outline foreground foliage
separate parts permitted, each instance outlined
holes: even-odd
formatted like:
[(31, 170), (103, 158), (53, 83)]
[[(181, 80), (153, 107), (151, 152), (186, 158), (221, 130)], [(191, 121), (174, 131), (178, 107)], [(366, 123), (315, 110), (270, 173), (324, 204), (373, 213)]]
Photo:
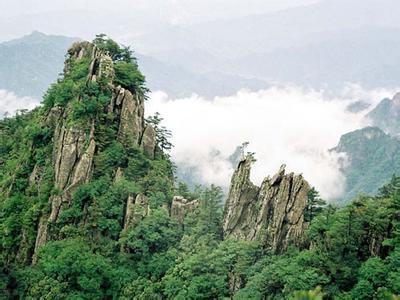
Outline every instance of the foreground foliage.
[[(65, 239), (48, 243), (40, 252), (38, 263), (33, 266), (8, 263), (9, 253), (13, 253), (14, 244), (10, 242), (8, 251), (2, 251), (2, 266), (1, 287), (5, 293), (47, 299), (83, 299), (106, 298), (141, 299), (211, 299), (229, 297), (236, 299), (317, 299), (337, 297), (341, 299), (390, 299), (391, 295), (400, 293), (400, 201), (399, 178), (394, 178), (390, 184), (385, 186), (377, 197), (363, 197), (343, 208), (327, 206), (313, 220), (307, 234), (310, 248), (302, 250), (293, 248), (283, 255), (278, 256), (263, 252), (256, 243), (221, 239), (220, 231), (221, 213), (221, 190), (214, 186), (200, 191), (201, 204), (198, 211), (186, 217), (184, 227), (169, 217), (165, 210), (157, 209), (134, 228), (120, 241), (113, 239), (114, 233), (119, 230), (113, 222), (117, 215), (98, 214), (100, 234), (94, 239), (78, 226), (69, 232)], [(106, 194), (108, 198), (118, 201), (123, 184)], [(232, 275), (239, 279), (238, 289), (232, 289)], [(7, 223), (3, 216), (2, 225), (4, 229)], [(298, 292), (313, 290), (317, 287), (321, 289), (313, 292)], [(120, 245), (124, 246), (125, 251), (120, 252)], [(6, 209), (2, 204), (2, 216)]]

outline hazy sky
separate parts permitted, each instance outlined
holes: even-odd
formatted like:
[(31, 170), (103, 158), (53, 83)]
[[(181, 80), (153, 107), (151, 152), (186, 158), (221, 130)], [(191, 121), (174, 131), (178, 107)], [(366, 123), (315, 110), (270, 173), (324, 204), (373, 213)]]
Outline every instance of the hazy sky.
[(147, 13), (153, 15), (155, 14), (172, 22), (194, 22), (209, 19), (237, 16), (242, 16), (257, 13), (262, 13), (302, 5), (318, 2), (321, 0), (114, 0), (112, 1), (106, 0), (6, 0), (0, 0), (0, 16), (3, 18), (18, 16), (26, 14), (34, 14), (52, 11), (67, 10), (81, 10), (117, 12), (124, 14), (131, 12), (135, 15), (138, 12)]
[[(367, 28), (367, 37), (375, 37), (369, 27), (384, 28), (400, 28), (399, 18), (392, 12), (400, 10), (399, 0), (0, 0), (0, 42), (21, 36), (37, 30), (50, 34), (57, 34), (90, 39), (97, 33), (104, 31), (118, 41), (133, 45), (139, 53), (149, 55), (166, 63), (182, 65), (196, 74), (198, 66), (206, 62), (212, 65), (212, 71), (220, 71), (220, 66), (225, 66), (227, 57), (253, 57), (254, 53), (274, 47), (291, 47), (306, 44), (308, 39), (322, 46), (328, 40), (338, 41), (334, 59), (341, 59), (343, 33), (351, 33), (355, 30)], [(274, 174), (282, 163), (286, 163), (289, 171), (301, 173), (328, 199), (334, 199), (343, 192), (344, 177), (339, 168), (338, 159), (327, 150), (336, 145), (341, 135), (365, 125), (362, 114), (355, 115), (347, 111), (347, 104), (361, 99), (373, 103), (394, 94), (395, 90), (367, 90), (350, 88), (351, 92), (331, 98), (322, 90), (315, 90), (288, 85), (274, 86), (274, 81), (269, 89), (257, 91), (244, 91), (242, 86), (237, 86), (238, 93), (230, 96), (207, 99), (194, 95), (183, 99), (174, 99), (162, 91), (154, 91), (145, 107), (148, 114), (159, 111), (164, 118), (165, 124), (173, 133), (174, 148), (171, 156), (177, 163), (196, 168), (204, 182), (227, 186), (233, 170), (227, 159), (236, 147), (246, 140), (252, 144), (249, 150), (256, 152), (258, 161), (251, 176), (259, 184), (264, 176)], [(28, 97), (20, 98), (11, 91), (0, 90), (0, 114), (6, 111), (13, 112), (18, 108), (32, 108), (38, 101)], [(212, 20), (221, 20), (276, 11), (321, 2), (321, 4), (305, 9), (297, 9), (267, 17), (252, 17), (219, 22), (200, 22)], [(373, 59), (374, 48), (360, 53)], [(377, 52), (386, 50), (380, 42)], [(333, 71), (329, 68), (320, 74), (325, 75)], [(398, 61), (397, 56), (392, 54), (394, 64)], [(216, 144), (220, 154), (215, 156)], [(363, 56), (355, 52), (355, 59)], [(184, 26), (192, 23), (200, 23), (192, 26)], [(347, 51), (355, 51), (347, 46)]]

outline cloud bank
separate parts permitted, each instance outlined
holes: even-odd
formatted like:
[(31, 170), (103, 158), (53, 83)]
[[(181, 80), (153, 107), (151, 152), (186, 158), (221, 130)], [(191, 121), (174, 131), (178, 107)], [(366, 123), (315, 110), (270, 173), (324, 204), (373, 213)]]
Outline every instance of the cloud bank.
[[(342, 134), (368, 125), (364, 117), (381, 99), (392, 96), (395, 92), (382, 89), (369, 91), (355, 85), (348, 85), (340, 96), (329, 95), (323, 91), (317, 91), (293, 86), (277, 87), (255, 92), (243, 90), (229, 97), (217, 97), (211, 100), (194, 95), (186, 98), (174, 99), (161, 91), (152, 93), (146, 105), (146, 115), (152, 115), (159, 111), (164, 119), (163, 124), (173, 132), (172, 142), (175, 146), (171, 154), (177, 165), (186, 167), (200, 183), (209, 184), (213, 183), (224, 187), (228, 187), (234, 168), (229, 158), (238, 146), (245, 141), (250, 142), (249, 151), (256, 152), (257, 161), (252, 169), (252, 181), (259, 185), (265, 176), (275, 174), (281, 164), (286, 164), (288, 172), (302, 173), (309, 182), (319, 190), (324, 198), (334, 200), (342, 194), (345, 184), (345, 180), (339, 168), (338, 155), (327, 151), (337, 144)], [(32, 109), (39, 104), (38, 100), (28, 97), (20, 97), (9, 91), (0, 89), (0, 118), (6, 113), (13, 115), (20, 109)], [(368, 110), (352, 113), (347, 110), (348, 105), (359, 100), (372, 104)]]
[(16, 95), (12, 92), (2, 89), (0, 89), (0, 117), (1, 117), (6, 114), (11, 115), (15, 115), (16, 111), (22, 109), (26, 109), (30, 110), (34, 108), (38, 105), (39, 105), (39, 101), (33, 98), (29, 97), (20, 97)]
[(154, 92), (146, 105), (147, 114), (151, 115), (159, 111), (164, 119), (164, 125), (173, 132), (173, 143), (175, 147), (171, 154), (176, 164), (193, 168), (204, 183), (213, 183), (227, 187), (234, 170), (228, 159), (238, 145), (245, 141), (250, 142), (249, 151), (256, 151), (256, 162), (252, 171), (252, 180), (259, 185), (265, 176), (275, 174), (281, 164), (285, 163), (288, 171), (303, 174), (308, 181), (320, 191), (322, 196), (328, 199), (339, 198), (343, 190), (345, 182), (339, 169), (338, 156), (327, 151), (337, 144), (341, 135), (366, 125), (363, 117), (366, 112), (352, 113), (346, 109), (350, 103), (361, 100), (374, 103), (385, 97), (391, 96), (393, 92), (382, 90), (366, 91), (356, 86), (350, 86), (344, 90), (342, 95), (338, 97), (327, 96), (323, 91), (307, 90), (297, 87), (276, 87), (256, 92), (243, 90), (230, 97), (217, 97), (211, 101), (195, 95), (189, 98), (171, 99), (163, 92)]

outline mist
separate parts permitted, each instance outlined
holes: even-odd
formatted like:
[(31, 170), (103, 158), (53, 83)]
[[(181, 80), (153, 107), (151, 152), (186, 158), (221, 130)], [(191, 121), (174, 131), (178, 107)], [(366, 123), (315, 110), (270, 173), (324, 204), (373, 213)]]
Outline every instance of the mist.
[[(164, 1), (124, 0), (87, 0), (57, 1), (23, 0), (0, 4), (0, 42), (18, 37), (34, 30), (91, 40), (96, 33), (104, 32), (118, 42), (132, 46), (150, 88), (155, 91), (146, 105), (146, 112), (151, 115), (158, 110), (165, 119), (164, 123), (173, 133), (174, 148), (170, 154), (178, 165), (189, 167), (202, 182), (228, 186), (233, 170), (229, 157), (242, 142), (250, 141), (249, 151), (255, 152), (257, 160), (253, 169), (252, 178), (258, 185), (266, 175), (273, 175), (284, 162), (289, 172), (303, 173), (307, 180), (318, 189), (325, 198), (336, 199), (342, 194), (345, 183), (338, 164), (339, 158), (328, 151), (338, 143), (340, 135), (367, 125), (364, 116), (367, 111), (352, 113), (346, 109), (350, 103), (361, 100), (373, 104), (396, 93), (396, 87), (400, 79), (396, 62), (400, 61), (400, 44), (396, 38), (400, 31), (399, 17), (392, 13), (400, 8), (399, 2), (392, 0), (254, 0), (244, 1), (234, 0), (198, 1), (168, 0)], [(32, 97), (20, 97), (17, 88), (0, 81), (0, 115), (7, 111), (11, 114), (22, 108), (32, 109), (39, 102), (32, 98), (40, 93), (26, 93)], [(25, 57), (24, 66), (33, 66), (34, 70), (49, 76), (47, 64), (36, 64), (36, 57)], [(41, 49), (26, 37), (23, 50)], [(35, 79), (28, 71), (27, 82), (33, 85)], [(4, 42), (4, 49), (18, 42)], [(360, 84), (343, 86), (350, 81)], [(53, 70), (61, 70), (61, 63)], [(9, 68), (2, 71), (8, 76)]]
[(302, 173), (312, 186), (316, 187), (325, 199), (334, 200), (340, 197), (344, 190), (345, 182), (338, 163), (339, 155), (329, 152), (338, 142), (342, 134), (368, 125), (363, 117), (367, 111), (352, 113), (346, 109), (349, 104), (361, 100), (374, 104), (385, 97), (391, 96), (394, 91), (382, 90), (365, 90), (355, 85), (350, 85), (345, 88), (340, 96), (332, 97), (323, 92), (294, 86), (275, 87), (255, 92), (243, 90), (229, 97), (218, 97), (207, 99), (194, 95), (190, 97), (177, 99), (171, 98), (164, 92), (154, 92), (146, 104), (146, 111), (149, 116), (160, 111), (165, 126), (173, 132), (172, 142), (175, 146), (171, 153), (172, 157), (176, 164), (194, 168), (203, 182), (207, 184), (213, 183), (224, 187), (228, 186), (234, 169), (228, 159), (238, 145), (247, 140), (250, 144), (248, 150), (256, 153), (257, 162), (254, 164), (251, 177), (255, 184), (260, 184), (264, 177), (275, 174), (282, 163), (287, 165), (287, 172)]
[(0, 89), (0, 118), (5, 115), (14, 115), (18, 110), (25, 109), (30, 110), (34, 108), (38, 105), (39, 105), (39, 101), (31, 97), (20, 97), (16, 95), (12, 92), (2, 89)]

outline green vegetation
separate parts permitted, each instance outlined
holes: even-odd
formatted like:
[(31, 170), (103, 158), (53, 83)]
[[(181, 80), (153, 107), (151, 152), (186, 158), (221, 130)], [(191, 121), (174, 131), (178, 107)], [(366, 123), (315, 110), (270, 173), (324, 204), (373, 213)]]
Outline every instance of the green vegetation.
[[(158, 114), (146, 121), (155, 127), (157, 147), (154, 158), (150, 158), (138, 147), (125, 145), (118, 140), (118, 125), (106, 108), (111, 96), (110, 83), (104, 80), (94, 82), (86, 80), (90, 61), (83, 57), (78, 63), (70, 62), (69, 70), (48, 92), (41, 107), (29, 112), (20, 112), (16, 117), (0, 120), (0, 296), (7, 299), (273, 299), (389, 299), (400, 292), (400, 177), (393, 177), (391, 182), (383, 186), (375, 197), (359, 197), (345, 207), (326, 205), (313, 188), (308, 195), (308, 205), (304, 215), (310, 224), (305, 237), (305, 248), (292, 248), (278, 256), (265, 250), (258, 243), (222, 238), (223, 194), (221, 188), (212, 185), (191, 190), (184, 184), (174, 185), (173, 176), (174, 167), (168, 156), (170, 132), (161, 125), (161, 118)], [(49, 117), (51, 112), (58, 109), (67, 112), (64, 126), (86, 130), (94, 123), (94, 135), (97, 145), (93, 160), (93, 172), (89, 181), (81, 183), (54, 222), (49, 222), (48, 228), (50, 239), (41, 247), (33, 261), (37, 232), (43, 216), (47, 216), (51, 210), (51, 200), (62, 193), (54, 184), (55, 173), (53, 163), (54, 131), (58, 124)], [(134, 92), (142, 89), (143, 82), (133, 80), (138, 72), (130, 51), (117, 45), (102, 35), (95, 41), (103, 51), (107, 51), (115, 64), (122, 62), (132, 65), (125, 70), (128, 76), (120, 76), (117, 71), (113, 83), (127, 82), (126, 87)], [(197, 199), (199, 203), (180, 220), (169, 215), (173, 196), (178, 194), (190, 200)], [(133, 195), (144, 195), (148, 201), (148, 206), (134, 212), (132, 223), (126, 223), (127, 200)], [(124, 176), (116, 181), (117, 169), (124, 169)]]
[(145, 78), (138, 68), (137, 60), (133, 55), (133, 51), (128, 47), (122, 46), (124, 47), (119, 46), (116, 42), (111, 39), (107, 38), (107, 36), (103, 34), (98, 34), (93, 42), (96, 46), (103, 51), (109, 54), (114, 62), (115, 78), (114, 83), (130, 90), (134, 91), (143, 96), (148, 90), (145, 86)]
[[(398, 284), (400, 283), (399, 254), (399, 195), (399, 191), (396, 187), (384, 196), (358, 198), (347, 206), (342, 208), (330, 206), (325, 207), (313, 221), (307, 233), (307, 238), (310, 245), (309, 249), (302, 250), (294, 249), (281, 256), (271, 256), (267, 255), (261, 259), (249, 271), (249, 279), (246, 287), (238, 292), (238, 299), (258, 299), (271, 294), (277, 297), (289, 298), (296, 294), (296, 290), (311, 290), (318, 286), (322, 287), (322, 291), (327, 298), (352, 299), (387, 299), (392, 294), (399, 294)], [(391, 184), (384, 187), (386, 191), (395, 183), (399, 182), (400, 178), (394, 178)]]

